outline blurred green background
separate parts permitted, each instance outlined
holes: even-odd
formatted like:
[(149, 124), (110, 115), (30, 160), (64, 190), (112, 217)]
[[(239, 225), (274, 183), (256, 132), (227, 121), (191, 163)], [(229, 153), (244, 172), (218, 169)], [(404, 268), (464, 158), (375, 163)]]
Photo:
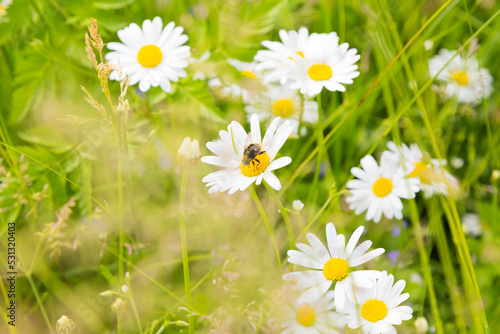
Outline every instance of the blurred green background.
[[(54, 333), (57, 320), (64, 314), (76, 323), (78, 333), (116, 333), (117, 325), (112, 306), (125, 283), (129, 289), (121, 316), (121, 333), (138, 333), (135, 307), (144, 333), (178, 333), (186, 330), (187, 314), (195, 316), (195, 333), (274, 333), (273, 312), (279, 307), (281, 278), (270, 239), (248, 192), (210, 196), (200, 180), (214, 168), (199, 163), (189, 168), (186, 217), (193, 300), (192, 310), (186, 311), (178, 227), (180, 175), (184, 167), (175, 156), (184, 136), (199, 139), (203, 156), (209, 153), (204, 146), (233, 120), (246, 123), (242, 100), (224, 98), (208, 88), (206, 81), (192, 79), (195, 73), (216, 73), (224, 83), (246, 84), (237, 71), (227, 63), (228, 57), (250, 62), (264, 40), (279, 40), (278, 31), (308, 27), (310, 32), (337, 32), (341, 40), (360, 52), (359, 76), (345, 93), (324, 92), (325, 134), (330, 133), (325, 174), (315, 192), (315, 200), (307, 203), (314, 173), (314, 162), (308, 162), (291, 184), (286, 184), (315, 146), (313, 130), (306, 137), (289, 139), (280, 153), (292, 157), (292, 166), (278, 170), (277, 176), (289, 187), (279, 194), (287, 209), (296, 198), (305, 202), (305, 209), (291, 217), (297, 241), (304, 241), (303, 227), (316, 215), (311, 231), (322, 237), (325, 224), (333, 220), (339, 231), (349, 234), (362, 224), (374, 246), (401, 252), (396, 267), (385, 256), (371, 265), (406, 280), (414, 317), (397, 328), (400, 333), (415, 333), (414, 319), (423, 315), (435, 326), (412, 226), (404, 228), (402, 222), (384, 220), (376, 225), (348, 210), (342, 189), (361, 158), (373, 148), (377, 157), (390, 139), (416, 144), (434, 156), (430, 132), (423, 122), (422, 109), (428, 116), (440, 151), (444, 158), (462, 158), (465, 166), (448, 169), (461, 180), (460, 194), (450, 203), (443, 198), (425, 199), (419, 194), (416, 201), (444, 333), (478, 333), (476, 305), (470, 304), (469, 275), (457, 250), (458, 241), (450, 234), (448, 208), (457, 207), (457, 214), (478, 213), (485, 233), (466, 239), (492, 334), (500, 332), (500, 278), (500, 213), (498, 197), (499, 178), (491, 176), (499, 169), (500, 124), (499, 89), (500, 18), (489, 22), (465, 48), (464, 53), (476, 53), (481, 65), (489, 69), (495, 80), (493, 97), (473, 107), (444, 100), (429, 87), (412, 103), (417, 94), (407, 82), (416, 81), (420, 89), (429, 79), (426, 62), (441, 48), (457, 50), (500, 10), (499, 1), (386, 1), (378, 0), (356, 1), (256, 1), (14, 0), (0, 22), (0, 104), (1, 122), (0, 209), (2, 254), (6, 254), (7, 222), (17, 222), (17, 327), (0, 324), (1, 333)], [(210, 51), (210, 58), (187, 66), (188, 77), (175, 84), (170, 95), (155, 87), (143, 95), (132, 86), (127, 97), (132, 110), (127, 123), (130, 165), (126, 171), (127, 189), (123, 211), (117, 206), (117, 143), (112, 128), (85, 102), (82, 85), (104, 104), (97, 75), (86, 55), (84, 37), (91, 18), (96, 18), (105, 43), (119, 40), (115, 32), (133, 22), (138, 23), (156, 16), (184, 27), (194, 59)], [(285, 226), (275, 203), (262, 186), (256, 188), (276, 233), (284, 265), (288, 243)], [(116, 216), (123, 215), (128, 278), (118, 277), (118, 238)], [(119, 95), (119, 82), (110, 82), (112, 96)], [(8, 300), (3, 286), (0, 307), (5, 311)], [(391, 62), (407, 42), (410, 46), (391, 66)], [(446, 7), (419, 33), (435, 12), (446, 3)], [(397, 226), (403, 231), (397, 238), (390, 233)], [(386, 137), (382, 137), (391, 122), (395, 123)], [(432, 47), (425, 50), (423, 41), (432, 41)], [(7, 270), (5, 261), (0, 261), (3, 275)], [(106, 290), (115, 291), (109, 296), (99, 295)]]

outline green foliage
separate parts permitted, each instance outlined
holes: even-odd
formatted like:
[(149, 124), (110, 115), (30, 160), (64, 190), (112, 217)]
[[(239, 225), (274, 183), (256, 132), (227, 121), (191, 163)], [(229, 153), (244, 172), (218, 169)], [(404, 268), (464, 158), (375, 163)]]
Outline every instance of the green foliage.
[[(362, 224), (368, 232), (361, 238), (400, 255), (396, 266), (383, 256), (372, 265), (406, 281), (414, 318), (397, 327), (399, 333), (414, 333), (414, 319), (423, 315), (439, 333), (488, 333), (500, 332), (500, 307), (496, 301), (500, 291), (499, 169), (500, 115), (498, 40), (500, 3), (493, 1), (404, 1), (214, 0), (143, 0), (14, 0), (0, 23), (0, 249), (4, 255), (8, 221), (17, 223), (18, 285), (18, 328), (20, 333), (49, 333), (63, 313), (74, 320), (81, 333), (138, 333), (139, 322), (143, 333), (217, 332), (232, 333), (274, 333), (273, 314), (280, 306), (281, 275), (287, 271), (286, 252), (289, 248), (286, 223), (279, 212), (277, 202), (261, 185), (255, 188), (270, 225), (268, 230), (248, 191), (209, 196), (201, 179), (215, 168), (198, 162), (187, 166), (179, 159), (178, 148), (186, 135), (199, 140), (203, 156), (210, 154), (204, 145), (235, 119), (244, 125), (247, 118), (241, 97), (221, 94), (222, 88), (245, 86), (240, 73), (226, 62), (228, 58), (251, 61), (264, 40), (279, 40), (279, 29), (296, 30), (303, 26), (316, 33), (338, 32), (340, 41), (358, 49), (360, 76), (343, 92), (325, 92), (322, 97), (325, 146), (320, 180), (315, 184), (317, 127), (304, 124), (307, 134), (288, 139), (280, 153), (293, 159), (292, 164), (276, 172), (284, 188), (277, 194), (287, 211), (296, 242), (304, 242), (307, 231), (324, 238), (324, 225), (333, 220), (339, 232), (349, 235)], [(144, 93), (132, 85), (126, 95), (131, 107), (118, 111), (110, 107), (85, 49), (85, 34), (92, 17), (97, 20), (104, 43), (117, 42), (117, 30), (156, 16), (185, 28), (193, 58), (186, 70), (188, 76), (177, 81), (167, 95), (159, 86)], [(384, 219), (377, 225), (352, 212), (345, 202), (347, 181), (352, 177), (350, 170), (368, 153), (378, 158), (389, 140), (405, 144), (416, 143), (434, 159), (438, 154), (449, 161), (447, 169), (460, 180), (460, 193), (454, 198), (417, 196), (415, 201), (405, 202), (404, 221)], [(463, 46), (463, 53), (477, 58), (494, 76), (493, 97), (475, 106), (445, 99), (430, 82), (427, 62), (442, 48), (453, 50)], [(477, 213), (483, 230), (482, 235), (462, 237), (460, 215)], [(112, 116), (106, 120), (84, 100), (83, 85)], [(178, 220), (185, 219), (187, 258), (183, 258)], [(119, 82), (109, 81), (112, 105), (118, 105)], [(283, 270), (279, 272), (273, 243), (269, 233), (274, 234)], [(183, 261), (189, 263), (190, 285), (186, 291)], [(302, 211), (292, 210), (292, 202), (298, 198), (306, 204)], [(76, 204), (68, 218), (64, 213), (73, 197)], [(116, 313), (116, 297), (125, 301), (121, 313)], [(52, 244), (39, 235), (54, 230)], [(208, 83), (215, 77), (220, 78), (220, 88)], [(52, 255), (58, 241), (67, 246)], [(17, 332), (3, 323), (0, 332)], [(451, 160), (463, 161), (463, 166), (454, 165)], [(209, 59), (198, 59), (209, 50)], [(180, 196), (181, 187), (185, 193), (184, 203)], [(99, 293), (112, 291), (104, 298)]]

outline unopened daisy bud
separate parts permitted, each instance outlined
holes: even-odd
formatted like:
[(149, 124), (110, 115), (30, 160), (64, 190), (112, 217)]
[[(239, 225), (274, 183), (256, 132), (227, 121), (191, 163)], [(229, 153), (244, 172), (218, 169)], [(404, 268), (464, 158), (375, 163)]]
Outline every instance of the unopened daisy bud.
[(424, 42), (424, 47), (427, 52), (429, 50), (432, 49), (434, 42), (431, 40), (427, 40), (425, 41)]
[(125, 275), (125, 282), (128, 286), (130, 283), (130, 276), (129, 272), (126, 272)]
[(199, 142), (195, 139), (191, 141), (190, 137), (186, 137), (183, 141), (178, 151), (180, 158), (186, 162), (191, 162), (195, 161), (199, 159), (201, 155), (199, 146)]
[(419, 334), (424, 334), (428, 332), (429, 328), (429, 326), (427, 321), (425, 317), (418, 317), (415, 322), (416, 333)]
[(126, 305), (126, 302), (121, 299), (122, 298), (117, 298), (113, 303), (111, 306), (112, 311), (116, 313), (119, 313), (123, 311)]
[(56, 325), (56, 329), (57, 333), (62, 334), (70, 334), (75, 332), (76, 328), (76, 324), (69, 318), (64, 315), (57, 321)]
[(453, 168), (458, 169), (462, 168), (464, 164), (464, 160), (462, 158), (456, 157), (451, 158), (451, 161), (450, 161)]
[(292, 205), (294, 210), (299, 211), (303, 209), (304, 207), (304, 203), (299, 200), (294, 200)]
[(494, 170), (492, 173), (492, 177), (491, 177), (493, 182), (496, 182), (500, 177), (500, 170)]
[(115, 294), (115, 292), (110, 290), (106, 290), (108, 291), (105, 291), (99, 294), (102, 296), (105, 297), (113, 296), (111, 295)]
[(189, 325), (188, 323), (184, 321), (178, 320), (179, 321), (172, 322), (169, 324), (173, 324), (180, 327), (188, 327)]

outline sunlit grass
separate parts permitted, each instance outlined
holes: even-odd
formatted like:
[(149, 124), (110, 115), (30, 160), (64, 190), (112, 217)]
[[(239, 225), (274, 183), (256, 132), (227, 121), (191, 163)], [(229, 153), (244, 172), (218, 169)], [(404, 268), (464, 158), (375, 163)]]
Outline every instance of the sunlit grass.
[[(497, 59), (500, 4), (487, 1), (321, 1), (117, 1), (19, 0), (13, 2), (0, 22), (0, 193), (1, 245), (7, 240), (7, 222), (16, 222), (17, 254), (16, 327), (7, 325), (7, 262), (3, 259), (1, 288), (2, 333), (56, 333), (63, 314), (74, 322), (79, 333), (279, 333), (278, 313), (283, 307), (282, 274), (292, 271), (286, 252), (312, 232), (324, 241), (326, 223), (333, 222), (338, 232), (349, 236), (360, 226), (365, 226), (364, 240), (371, 240), (374, 248), (384, 247), (386, 253), (366, 264), (366, 269), (383, 270), (405, 281), (414, 317), (395, 328), (402, 333), (416, 333), (415, 320), (424, 316), (435, 333), (495, 333), (500, 331), (499, 281), (500, 243), (498, 186), (500, 182), (498, 76), (500, 69)], [(234, 120), (250, 129), (241, 97), (224, 96), (222, 89), (206, 83), (214, 73), (226, 87), (259, 88), (227, 62), (229, 58), (250, 63), (264, 40), (279, 41), (279, 29), (294, 30), (304, 26), (317, 33), (335, 32), (362, 56), (358, 63), (360, 75), (341, 93), (324, 90), (315, 98), (321, 111), (319, 124), (303, 124), (308, 134), (289, 137), (278, 156), (291, 156), (292, 164), (274, 171), (282, 184), (278, 192), (268, 185), (252, 185), (243, 192), (209, 194), (201, 179), (217, 169), (196, 160), (186, 161), (177, 153), (185, 137), (198, 139), (202, 156), (212, 154), (204, 147)], [(416, 144), (431, 157), (448, 161), (447, 169), (460, 180), (458, 195), (425, 198), (422, 193), (404, 202), (403, 221), (383, 218), (378, 225), (351, 211), (345, 199), (349, 194), (345, 184), (354, 177), (350, 171), (368, 153), (379, 159), (388, 142)], [(156, 87), (143, 94), (136, 85), (127, 88), (98, 74), (99, 44), (94, 46), (96, 63), (89, 62), (84, 36), (95, 17), (104, 43), (119, 41), (116, 32), (133, 22), (139, 23), (157, 16), (184, 28), (195, 60), (210, 51), (209, 59), (193, 61), (169, 94)], [(477, 104), (462, 104), (439, 93), (436, 79), (429, 76), (428, 61), (443, 48), (476, 58), (493, 75), (493, 95)], [(482, 234), (464, 233), (462, 216), (473, 212), (481, 218)], [(292, 202), (297, 199), (306, 204), (302, 210), (293, 209)], [(65, 223), (56, 231), (48, 229), (56, 222)], [(386, 255), (397, 250), (396, 262)]]

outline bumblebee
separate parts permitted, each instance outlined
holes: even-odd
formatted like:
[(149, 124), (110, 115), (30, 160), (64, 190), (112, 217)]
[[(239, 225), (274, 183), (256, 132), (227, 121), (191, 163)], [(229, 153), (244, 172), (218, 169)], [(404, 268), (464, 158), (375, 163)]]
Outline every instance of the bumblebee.
[(258, 156), (264, 154), (262, 153), (266, 153), (261, 144), (255, 143), (254, 143), (245, 147), (243, 155), (242, 161), (241, 161), (244, 166), (248, 166), (255, 159), (257, 163), (261, 163)]
[(261, 144), (257, 143), (249, 143), (251, 138), (251, 134), (249, 134), (246, 141), (240, 168), (243, 175), (249, 177), (253, 177), (258, 175), (265, 171), (269, 164), (269, 157)]

